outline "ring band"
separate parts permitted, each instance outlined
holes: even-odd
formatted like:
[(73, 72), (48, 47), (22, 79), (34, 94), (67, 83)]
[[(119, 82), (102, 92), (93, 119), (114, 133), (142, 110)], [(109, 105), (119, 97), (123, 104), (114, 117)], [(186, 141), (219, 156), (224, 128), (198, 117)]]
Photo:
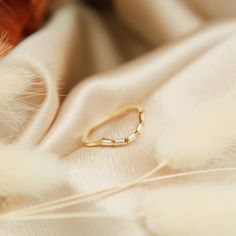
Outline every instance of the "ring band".
[[(82, 138), (82, 142), (85, 146), (92, 147), (99, 146), (114, 147), (123, 146), (131, 143), (134, 142), (141, 133), (143, 129), (144, 125), (144, 108), (138, 105), (133, 105), (135, 106), (131, 106), (125, 107), (119, 110), (108, 116), (106, 116), (100, 121), (93, 126), (84, 134)], [(89, 138), (92, 133), (93, 133), (100, 127), (112, 120), (118, 117), (123, 116), (127, 114), (133, 111), (134, 111), (138, 113), (138, 124), (135, 131), (127, 137), (115, 139), (103, 138), (95, 140), (90, 140)]]

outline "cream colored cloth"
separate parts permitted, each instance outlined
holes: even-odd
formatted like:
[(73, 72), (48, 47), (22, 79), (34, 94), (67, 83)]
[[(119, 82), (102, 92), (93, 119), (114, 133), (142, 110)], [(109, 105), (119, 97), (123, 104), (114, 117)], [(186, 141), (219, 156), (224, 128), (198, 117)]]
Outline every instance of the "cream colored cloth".
[[(127, 182), (142, 175), (157, 165), (155, 147), (165, 128), (175, 119), (179, 119), (192, 111), (203, 102), (227, 91), (231, 87), (236, 85), (236, 19), (236, 1), (211, 0), (201, 1), (190, 0), (186, 1), (168, 0), (116, 0), (114, 4), (115, 12), (102, 14), (81, 5), (68, 5), (57, 11), (43, 28), (23, 41), (6, 58), (17, 66), (25, 67), (37, 74), (46, 92), (42, 104), (37, 100), (40, 109), (27, 124), (17, 141), (22, 144), (39, 147), (44, 150), (59, 154), (69, 172), (68, 183), (49, 198), (56, 198), (78, 193), (94, 191)], [(150, 235), (141, 222), (111, 219), (74, 219), (72, 220), (56, 220), (10, 223), (0, 224), (0, 236), (95, 236), (145, 236)], [(145, 109), (145, 130), (135, 143), (121, 148), (86, 148), (81, 145), (80, 138), (84, 131), (97, 120), (117, 109), (129, 104), (142, 104)], [(65, 209), (64, 212), (84, 210), (99, 210), (115, 213), (135, 212), (139, 208), (139, 203), (145, 193), (159, 186), (153, 185), (146, 187), (140, 187), (87, 205)], [(133, 116), (128, 116), (107, 129), (102, 130), (103, 134), (114, 137), (123, 136), (135, 126)], [(28, 202), (21, 205), (32, 204)]]

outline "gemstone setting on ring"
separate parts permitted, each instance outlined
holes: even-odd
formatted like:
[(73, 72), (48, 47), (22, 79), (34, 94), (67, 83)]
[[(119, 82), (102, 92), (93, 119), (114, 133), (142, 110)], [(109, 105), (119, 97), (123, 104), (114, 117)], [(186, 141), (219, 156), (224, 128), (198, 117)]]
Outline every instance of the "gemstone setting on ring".
[[(142, 132), (144, 128), (144, 110), (141, 106), (135, 105), (133, 106), (129, 106), (115, 112), (109, 116), (104, 117), (103, 119), (88, 130), (84, 135), (82, 139), (82, 142), (88, 147), (100, 146), (113, 147), (123, 146), (131, 143), (135, 141), (137, 138)], [(134, 111), (138, 113), (138, 123), (134, 132), (131, 134), (123, 138), (111, 139), (107, 138), (103, 138), (91, 141), (89, 140), (89, 136), (98, 128), (117, 117), (126, 115), (127, 113), (133, 111)]]

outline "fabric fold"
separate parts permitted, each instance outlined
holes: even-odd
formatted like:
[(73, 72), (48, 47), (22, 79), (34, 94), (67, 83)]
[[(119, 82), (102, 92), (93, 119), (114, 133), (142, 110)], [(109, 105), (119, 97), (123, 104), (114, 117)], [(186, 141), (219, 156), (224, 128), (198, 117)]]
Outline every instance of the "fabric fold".
[[(125, 183), (137, 178), (154, 168), (163, 158), (160, 149), (170, 140), (165, 136), (169, 129), (186, 121), (192, 113), (206, 102), (222, 96), (235, 87), (236, 25), (235, 19), (220, 19), (226, 15), (235, 14), (234, 10), (223, 9), (224, 1), (217, 1), (215, 10), (210, 7), (213, 1), (154, 1), (129, 1), (115, 0), (114, 5), (114, 12), (98, 11), (82, 4), (67, 4), (53, 13), (44, 27), (24, 40), (0, 62), (0, 70), (10, 65), (9, 76), (23, 68), (22, 78), (31, 73), (32, 77), (30, 86), (25, 86), (22, 93), (26, 91), (34, 94), (25, 100), (37, 110), (27, 116), (17, 139), (18, 144), (39, 148), (44, 151), (56, 153), (60, 157), (64, 167), (70, 169), (66, 185), (58, 189), (53, 196), (46, 196), (45, 201), (79, 193), (90, 192)], [(46, 220), (41, 221), (0, 223), (0, 236), (42, 236), (46, 235), (71, 236), (79, 235), (88, 236), (121, 236), (125, 235), (148, 236), (149, 232), (137, 221), (131, 221), (111, 219), (76, 219), (68, 221)], [(133, 144), (119, 148), (86, 148), (81, 143), (81, 137), (88, 128), (104, 116), (125, 105), (140, 104), (145, 108), (145, 130)], [(144, 195), (166, 183), (161, 183), (138, 187), (102, 200), (60, 211), (65, 212), (86, 210), (111, 212), (116, 213), (125, 212), (134, 213)], [(135, 116), (129, 114), (121, 119), (102, 128), (97, 135), (116, 138), (133, 129)], [(14, 209), (36, 203), (19, 199), (16, 205), (10, 206)], [(158, 174), (169, 173), (178, 170), (166, 169)], [(207, 16), (199, 13), (200, 9), (205, 9)], [(191, 185), (191, 179), (181, 179)], [(233, 9), (235, 2), (229, 1)], [(168, 183), (176, 184), (174, 179)], [(209, 178), (203, 176), (200, 181)], [(2, 121), (0, 127), (5, 126)]]

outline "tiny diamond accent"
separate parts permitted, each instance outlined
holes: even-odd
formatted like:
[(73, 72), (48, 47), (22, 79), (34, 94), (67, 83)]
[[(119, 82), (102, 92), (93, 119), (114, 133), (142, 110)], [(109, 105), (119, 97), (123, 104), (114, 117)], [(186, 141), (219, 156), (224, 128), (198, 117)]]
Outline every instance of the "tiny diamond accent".
[(102, 137), (101, 143), (102, 141), (102, 145), (108, 146), (112, 146), (113, 145), (113, 141), (109, 139), (103, 138)]
[(119, 138), (121, 139), (116, 139), (115, 141), (115, 145), (122, 145), (126, 144), (125, 139), (123, 138)]
[[(84, 134), (82, 138), (82, 142), (87, 146), (89, 147), (102, 146), (113, 147), (126, 145), (130, 143), (131, 143), (137, 139), (138, 135), (140, 135), (144, 128), (144, 110), (142, 107), (137, 105), (132, 105), (134, 106), (130, 106), (122, 108), (122, 109), (115, 112), (110, 115), (105, 117), (100, 121), (93, 126)], [(124, 137), (126, 138), (111, 139), (107, 138), (103, 138), (95, 140), (90, 140), (89, 138), (92, 133), (99, 127), (120, 116), (126, 115), (127, 113), (133, 111), (134, 111), (138, 113), (138, 122), (139, 122), (134, 133), (130, 134), (131, 135)]]
[(142, 124), (144, 121), (144, 112), (141, 112), (139, 115), (139, 119)]
[(137, 130), (138, 135), (139, 133), (140, 135), (143, 130), (143, 123), (140, 123), (137, 127), (136, 132)]
[(130, 143), (136, 140), (137, 136), (134, 132), (133, 134), (131, 134), (128, 138), (128, 142)]

